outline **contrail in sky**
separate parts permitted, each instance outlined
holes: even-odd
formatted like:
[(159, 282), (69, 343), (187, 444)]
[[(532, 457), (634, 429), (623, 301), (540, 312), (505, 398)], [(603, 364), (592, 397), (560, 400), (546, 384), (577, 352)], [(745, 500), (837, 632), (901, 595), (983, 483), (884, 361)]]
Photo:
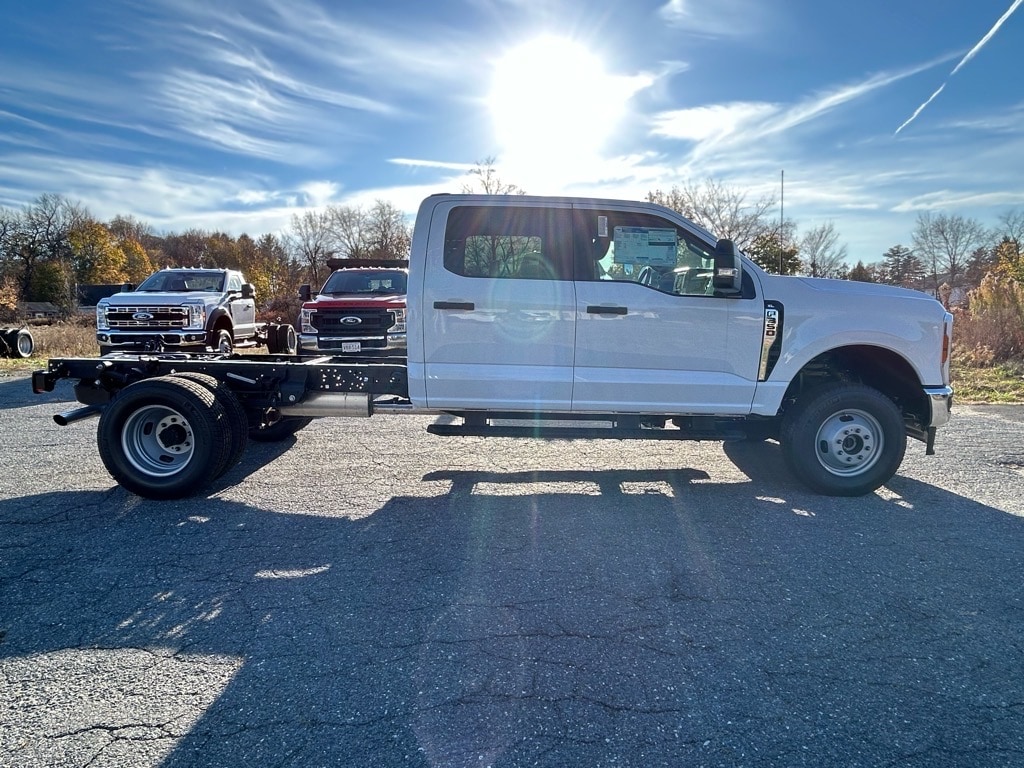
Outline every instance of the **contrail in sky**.
[(920, 113), (941, 93), (951, 77), (955, 75), (962, 67), (975, 57), (978, 52), (985, 46), (1024, 0), (1015, 0), (1012, 4), (988, 32), (960, 61), (954, 68), (946, 80), (924, 103), (920, 105), (908, 119), (897, 128), (894, 135), (898, 134), (906, 127), (917, 118)]

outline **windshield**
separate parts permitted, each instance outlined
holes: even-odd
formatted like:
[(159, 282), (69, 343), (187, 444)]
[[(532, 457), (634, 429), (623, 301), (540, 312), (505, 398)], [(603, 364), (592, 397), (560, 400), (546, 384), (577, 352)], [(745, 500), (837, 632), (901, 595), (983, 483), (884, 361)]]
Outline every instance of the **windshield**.
[(405, 294), (407, 290), (407, 274), (400, 270), (374, 270), (348, 269), (334, 272), (328, 279), (321, 293), (332, 294)]
[(186, 271), (165, 270), (156, 273), (145, 280), (139, 287), (139, 291), (161, 292), (190, 291), (223, 292), (224, 273), (217, 271)]

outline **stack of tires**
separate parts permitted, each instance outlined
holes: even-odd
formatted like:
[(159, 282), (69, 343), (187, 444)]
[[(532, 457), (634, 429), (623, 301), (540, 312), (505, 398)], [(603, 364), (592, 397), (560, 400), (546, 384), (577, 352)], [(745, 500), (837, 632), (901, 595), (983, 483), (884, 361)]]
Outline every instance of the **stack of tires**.
[(34, 349), (34, 340), (30, 332), (24, 328), (0, 328), (0, 357), (25, 359), (30, 357)]

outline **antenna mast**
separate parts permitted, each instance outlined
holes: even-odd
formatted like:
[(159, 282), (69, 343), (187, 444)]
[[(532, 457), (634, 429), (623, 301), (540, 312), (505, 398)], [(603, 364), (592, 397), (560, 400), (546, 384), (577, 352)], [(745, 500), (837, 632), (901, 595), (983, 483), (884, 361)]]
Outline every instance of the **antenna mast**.
[(780, 217), (779, 240), (779, 275), (783, 274), (784, 223), (784, 169), (780, 171)]

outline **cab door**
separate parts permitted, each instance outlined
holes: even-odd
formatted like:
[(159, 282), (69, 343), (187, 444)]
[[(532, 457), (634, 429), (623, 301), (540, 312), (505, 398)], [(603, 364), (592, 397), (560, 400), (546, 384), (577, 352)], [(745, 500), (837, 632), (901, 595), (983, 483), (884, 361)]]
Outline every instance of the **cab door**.
[[(573, 276), (573, 245), (570, 204), (517, 198), (512, 202), (475, 198), (442, 202), (433, 209), (426, 258), (427, 275), (418, 312), (422, 312), (422, 361), (426, 403), (431, 408), (508, 410), (535, 412), (570, 409), (572, 395), (576, 304)], [(418, 379), (420, 339), (414, 339), (410, 351), (411, 378)]]
[(756, 384), (762, 329), (762, 312), (751, 282), (745, 298), (716, 296), (711, 286), (714, 244), (679, 220), (672, 220), (635, 205), (577, 204), (574, 216), (577, 240), (576, 333), (572, 410), (579, 412), (622, 412), (668, 414), (749, 414)]
[(253, 337), (256, 331), (255, 304), (254, 298), (248, 297), (243, 297), (242, 284), (242, 278), (240, 274), (231, 272), (227, 275), (228, 310), (231, 315), (236, 339)]

